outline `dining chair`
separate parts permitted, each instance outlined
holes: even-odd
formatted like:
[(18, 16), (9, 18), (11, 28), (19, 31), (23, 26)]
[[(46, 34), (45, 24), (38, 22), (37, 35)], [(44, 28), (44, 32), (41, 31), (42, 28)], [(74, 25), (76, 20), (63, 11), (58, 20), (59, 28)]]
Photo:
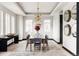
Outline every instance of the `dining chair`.
[(29, 40), (30, 36), (29, 33), (26, 38), (27, 41), (26, 46), (27, 49), (28, 45), (29, 43), (30, 45), (30, 38)]
[(35, 51), (37, 47), (40, 51), (41, 47), (41, 38), (34, 38), (34, 49)]
[(48, 49), (47, 50), (49, 49), (48, 44), (48, 37), (49, 36), (45, 35), (45, 39), (43, 39), (43, 45), (42, 49), (44, 50)]
[(48, 45), (48, 38), (49, 40), (48, 35), (45, 35), (45, 43), (48, 51), (49, 48)]

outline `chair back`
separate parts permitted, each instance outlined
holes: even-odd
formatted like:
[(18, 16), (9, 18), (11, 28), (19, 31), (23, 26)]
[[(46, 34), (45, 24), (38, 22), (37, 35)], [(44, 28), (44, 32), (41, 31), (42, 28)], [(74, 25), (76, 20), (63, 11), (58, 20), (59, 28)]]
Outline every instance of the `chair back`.
[(30, 37), (30, 35), (28, 34), (26, 39), (28, 40)]
[(34, 38), (34, 43), (41, 43), (41, 38)]
[(45, 35), (45, 39), (48, 39), (48, 35)]

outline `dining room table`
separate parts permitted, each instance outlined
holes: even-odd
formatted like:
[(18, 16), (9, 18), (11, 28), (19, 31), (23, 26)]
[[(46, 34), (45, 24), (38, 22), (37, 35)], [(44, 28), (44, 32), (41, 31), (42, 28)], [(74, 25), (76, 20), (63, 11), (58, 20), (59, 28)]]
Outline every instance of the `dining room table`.
[[(41, 39), (42, 48), (44, 51), (45, 47), (46, 47), (48, 50), (48, 39), (47, 39), (44, 37), (39, 38)], [(30, 51), (32, 51), (32, 44), (34, 44), (34, 40), (35, 38), (31, 36), (29, 39), (30, 41)], [(45, 46), (45, 45), (46, 45), (46, 46)]]

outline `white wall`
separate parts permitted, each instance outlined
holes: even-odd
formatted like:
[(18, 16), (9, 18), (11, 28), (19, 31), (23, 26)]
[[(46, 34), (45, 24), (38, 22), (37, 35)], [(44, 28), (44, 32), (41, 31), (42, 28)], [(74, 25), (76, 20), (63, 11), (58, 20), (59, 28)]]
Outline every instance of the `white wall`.
[(16, 26), (17, 32), (16, 30), (17, 34), (19, 34), (19, 40), (22, 40), (23, 38), (23, 16), (19, 15), (17, 15), (17, 21), (16, 22), (17, 26), (16, 24), (17, 28)]
[[(59, 15), (61, 11), (63, 11), (63, 15), (64, 15), (64, 11), (67, 10), (71, 10), (73, 6), (75, 3), (76, 2), (66, 2), (65, 5), (63, 5), (62, 9), (61, 6), (54, 12), (55, 13), (51, 15), (53, 15), (53, 37), (55, 41), (60, 42), (60, 22)], [(64, 35), (64, 27), (66, 24), (70, 24), (73, 29), (73, 25), (75, 26), (77, 26), (73, 24), (76, 23), (76, 21), (72, 19), (71, 20), (71, 21), (67, 23), (67, 22), (64, 21), (64, 18), (63, 21), (63, 46), (69, 50), (73, 53), (76, 54), (76, 49), (77, 51), (76, 47), (77, 49), (76, 45), (77, 47), (76, 42), (77, 44), (76, 39), (78, 38), (74, 38), (72, 35), (68, 36)], [(77, 29), (75, 27), (73, 31), (71, 28), (72, 32)]]
[[(69, 50), (73, 53), (76, 54), (76, 53), (77, 48), (76, 50), (77, 46), (76, 43), (77, 45), (77, 38), (73, 37), (71, 32), (71, 34), (72, 35), (68, 36), (64, 35), (64, 31), (63, 32), (63, 46)], [(77, 23), (75, 22), (77, 21), (71, 18), (70, 22), (65, 22), (63, 19), (63, 30), (64, 30), (64, 26), (67, 24), (69, 24), (71, 27), (71, 31), (72, 33), (75, 29), (76, 31), (76, 28), (72, 27), (77, 25), (73, 23)], [(64, 12), (67, 10), (72, 10), (72, 8), (75, 3), (69, 3), (63, 10), (63, 14), (64, 16)], [(73, 28), (74, 30), (72, 30)]]
[(53, 39), (58, 42), (60, 42), (60, 23), (59, 16), (59, 12), (58, 12), (54, 14), (53, 17)]
[(63, 7), (66, 7), (64, 6), (68, 4), (64, 2), (60, 2), (60, 4), (58, 4), (58, 6), (54, 9), (55, 10), (51, 12), (53, 13), (49, 14), (53, 16), (53, 27), (52, 25), (53, 29), (53, 39), (57, 42), (59, 43), (60, 41), (60, 15), (62, 10), (63, 12)]

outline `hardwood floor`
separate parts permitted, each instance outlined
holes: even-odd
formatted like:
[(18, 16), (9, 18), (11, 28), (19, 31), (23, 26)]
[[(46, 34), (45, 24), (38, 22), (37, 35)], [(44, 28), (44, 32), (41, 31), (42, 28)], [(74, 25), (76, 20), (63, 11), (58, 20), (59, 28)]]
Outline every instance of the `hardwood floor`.
[(65, 50), (63, 49), (61, 45), (59, 45), (52, 40), (50, 40), (48, 41), (49, 45), (49, 50), (42, 50), (38, 51), (40, 50), (34, 51), (34, 49), (33, 47), (31, 52), (30, 49), (29, 45), (27, 49), (25, 48), (26, 46), (26, 41), (22, 41), (17, 44), (14, 44), (8, 47), (8, 51), (6, 52), (0, 52), (0, 56), (73, 56)]

